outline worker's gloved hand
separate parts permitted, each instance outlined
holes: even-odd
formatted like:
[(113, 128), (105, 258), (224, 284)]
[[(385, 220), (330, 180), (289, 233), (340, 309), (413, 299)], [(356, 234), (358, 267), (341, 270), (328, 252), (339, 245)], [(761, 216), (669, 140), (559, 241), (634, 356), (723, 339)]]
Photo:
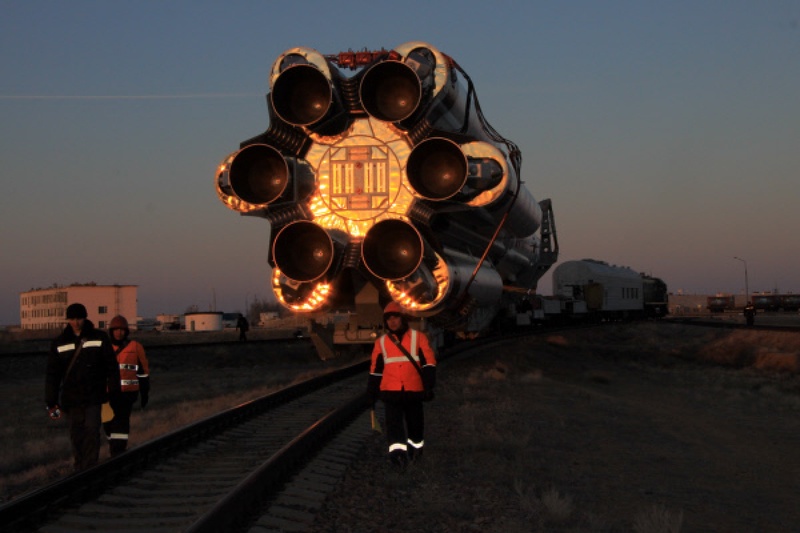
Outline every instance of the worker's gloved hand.
[(140, 391), (141, 404), (141, 408), (144, 409), (147, 405), (149, 401), (149, 397), (150, 385), (149, 376), (138, 375)]
[(367, 395), (370, 403), (373, 407), (379, 398), (380, 391), (380, 387), (382, 376), (380, 375), (375, 375), (371, 374), (368, 379), (367, 391)]
[(429, 391), (427, 390), (433, 391), (435, 387), (436, 383), (436, 366), (427, 365), (422, 368), (422, 378), (424, 390)]
[(48, 414), (48, 415), (51, 419), (56, 420), (60, 419), (61, 415), (61, 411), (58, 405), (54, 405), (56, 406), (48, 406), (46, 407)]

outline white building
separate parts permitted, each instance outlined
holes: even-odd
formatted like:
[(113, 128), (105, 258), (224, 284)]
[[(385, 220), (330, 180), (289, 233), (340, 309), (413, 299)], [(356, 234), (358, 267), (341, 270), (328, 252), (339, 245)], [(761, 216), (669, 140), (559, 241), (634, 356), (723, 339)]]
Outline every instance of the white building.
[(185, 328), (186, 331), (223, 331), (223, 312), (215, 312), (196, 312), (188, 313), (184, 314)]
[(62, 329), (65, 325), (66, 307), (73, 303), (81, 303), (86, 307), (89, 320), (98, 328), (105, 329), (112, 318), (118, 314), (127, 318), (131, 329), (135, 329), (137, 318), (137, 285), (100, 285), (89, 283), (84, 285), (78, 284), (67, 286), (33, 290), (20, 293), (20, 329), (29, 330)]

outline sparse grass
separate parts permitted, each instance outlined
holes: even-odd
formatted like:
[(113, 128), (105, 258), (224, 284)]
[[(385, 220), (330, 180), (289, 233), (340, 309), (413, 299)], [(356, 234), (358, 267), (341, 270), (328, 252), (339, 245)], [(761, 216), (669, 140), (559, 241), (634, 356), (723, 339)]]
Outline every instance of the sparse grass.
[(635, 533), (680, 533), (683, 523), (683, 511), (671, 511), (660, 505), (656, 505), (651, 508), (637, 515), (635, 518), (633, 526)]
[(557, 489), (553, 488), (549, 488), (541, 494), (541, 500), (542, 504), (548, 516), (557, 522), (564, 522), (571, 516), (574, 510), (574, 505), (571, 497), (567, 495), (561, 495)]
[[(605, 445), (579, 433), (589, 430), (570, 418), (573, 403), (582, 402), (590, 412), (597, 402), (596, 418), (614, 417), (599, 398), (612, 395), (622, 382), (619, 372), (657, 381), (677, 367), (676, 381), (685, 375), (685, 390), (704, 383), (726, 394), (739, 394), (741, 370), (710, 372), (710, 366), (719, 367), (711, 353), (723, 353), (730, 344), (768, 341), (742, 331), (743, 338), (725, 341), (732, 332), (689, 327), (644, 324), (636, 326), (612, 326), (609, 330), (578, 332), (532, 340), (529, 349), (506, 350), (502, 346), (495, 349), (497, 355), (460, 362), (440, 377), (436, 400), (426, 407), (426, 454), (421, 465), (413, 465), (403, 474), (398, 474), (386, 465), (384, 436), (375, 435), (362, 460), (353, 467), (312, 528), (315, 533), (365, 530), (407, 532), (426, 531), (555, 532), (596, 533), (633, 530), (637, 533), (677, 533), (683, 528), (684, 509), (667, 507), (638, 487), (623, 485), (636, 479), (635, 458), (585, 455), (576, 447)], [(746, 371), (748, 383), (761, 381), (771, 390), (767, 399), (745, 396), (745, 401), (767, 401), (796, 409), (799, 396), (797, 375), (754, 372)], [(769, 340), (781, 350), (800, 350), (800, 334), (788, 340)], [(599, 468), (595, 473), (590, 459), (624, 464), (625, 472)], [(608, 488), (626, 493), (622, 499), (605, 501)], [(655, 457), (649, 466), (657, 471), (663, 458)], [(620, 479), (592, 478), (602, 472)], [(655, 475), (655, 492), (671, 490), (660, 486)], [(544, 409), (534, 409), (535, 404), (548, 404)], [(563, 439), (548, 441), (544, 435)]]
[[(321, 362), (310, 345), (287, 345), (271, 352), (264, 344), (234, 343), (229, 346), (196, 347), (170, 352), (151, 350), (148, 354), (151, 365), (151, 401), (146, 410), (141, 410), (137, 402), (131, 420), (131, 447), (245, 402), (267, 394), (289, 384), (343, 364), (348, 361)], [(14, 368), (0, 368), (0, 377), (4, 398), (11, 399), (0, 412), (0, 437), (3, 443), (3, 452), (0, 456), (0, 502), (7, 501), (71, 473), (72, 464), (66, 417), (54, 422), (47, 418), (44, 407), (44, 360), (40, 357), (35, 360), (18, 362)], [(107, 447), (102, 445), (100, 460), (108, 458)]]
[[(600, 410), (601, 399), (623, 385), (619, 372), (627, 371), (657, 381), (680, 365), (679, 379), (685, 379), (687, 395), (700, 384), (719, 396), (768, 403), (771, 410), (796, 414), (800, 401), (800, 378), (789, 370), (765, 371), (754, 366), (742, 369), (751, 353), (800, 354), (800, 335), (751, 332), (646, 324), (635, 326), (613, 326), (601, 336), (595, 331), (578, 332), (531, 341), (528, 348), (515, 350), (497, 349), (494, 357), (463, 361), (440, 374), (436, 401), (426, 405), (426, 451), (421, 463), (400, 474), (386, 465), (384, 435), (375, 435), (366, 448), (364, 460), (355, 464), (315, 525), (317, 532), (363, 531), (352, 524), (371, 525), (366, 530), (403, 532), (439, 530), (443, 531), (564, 532), (594, 533), (632, 530), (638, 533), (672, 533), (682, 531), (685, 509), (663, 506), (660, 498), (631, 487), (629, 500), (597, 506), (607, 485), (619, 481), (593, 476), (592, 464), (573, 464), (570, 452), (584, 441), (599, 448), (605, 443), (574, 437), (586, 429), (570, 417), (573, 401), (599, 406), (594, 417), (612, 421), (618, 413)], [(134, 444), (259, 395), (280, 384), (282, 374), (326, 367), (312, 355), (264, 361), (255, 356), (200, 355), (190, 353), (155, 362), (152, 407), (135, 413), (131, 435)], [(29, 426), (25, 439), (48, 443), (44, 450), (32, 447), (11, 461), (22, 465), (22, 454), (39, 457), (14, 473), (0, 457), (2, 495), (14, 494), (10, 484), (36, 486), (29, 480), (68, 473), (66, 428), (52, 429), (40, 405), (43, 370), (27, 383), (10, 383), (24, 410), (0, 416), (3, 441), (23, 426)], [(635, 461), (637, 457), (601, 457), (605, 460)], [(564, 436), (563, 440), (546, 440), (542, 435)], [(730, 370), (708, 372), (722, 364)], [(48, 445), (54, 457), (45, 459)], [(36, 466), (46, 460), (49, 467)]]

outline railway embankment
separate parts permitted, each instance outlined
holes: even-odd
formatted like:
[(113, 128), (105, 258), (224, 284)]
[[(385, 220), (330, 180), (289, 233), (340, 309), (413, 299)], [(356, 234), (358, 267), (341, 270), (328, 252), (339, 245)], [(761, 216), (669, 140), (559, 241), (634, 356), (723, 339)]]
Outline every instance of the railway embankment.
[[(672, 324), (643, 323), (544, 335), (526, 340), (510, 339), (474, 357), (454, 362), (441, 372), (436, 400), (430, 403), (424, 462), (400, 474), (387, 468), (382, 437), (375, 434), (358, 461), (351, 467), (315, 522), (313, 531), (425, 530), (435, 523), (439, 530), (530, 531), (648, 531), (640, 525), (659, 520), (681, 526), (674, 531), (789, 531), (800, 519), (789, 495), (795, 493), (800, 430), (800, 378), (791, 365), (764, 362), (795, 360), (800, 352), (800, 333), (725, 329)], [(154, 388), (149, 409), (135, 413), (132, 439), (144, 439), (182, 423), (182, 413), (212, 413), (296, 378), (337, 364), (319, 360), (309, 342), (288, 342), (264, 352), (261, 343), (235, 343), (171, 352), (154, 350)], [(16, 470), (4, 463), (3, 493), (35, 487), (36, 474), (52, 466), (42, 448), (68, 453), (65, 427), (54, 427), (40, 412), (41, 368), (13, 374), (2, 371), (3, 388), (20, 399), (3, 416), (4, 437), (25, 436), (14, 447), (25, 452), (28, 467)]]
[(452, 367), (441, 375), (437, 398), (428, 408), (425, 458), (401, 475), (386, 467), (382, 438), (376, 434), (362, 459), (354, 464), (309, 531), (422, 531), (591, 532), (796, 531), (800, 516), (795, 500), (800, 459), (800, 376), (791, 364), (765, 365), (766, 360), (795, 360), (800, 352), (800, 333), (764, 332), (650, 323), (550, 335), (522, 342), (512, 341)]

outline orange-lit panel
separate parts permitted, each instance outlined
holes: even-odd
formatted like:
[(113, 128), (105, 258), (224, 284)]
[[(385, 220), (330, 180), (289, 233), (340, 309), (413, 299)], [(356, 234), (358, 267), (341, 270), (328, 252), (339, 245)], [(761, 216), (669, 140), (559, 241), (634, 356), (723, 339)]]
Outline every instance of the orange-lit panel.
[(323, 144), (317, 137), (306, 155), (306, 159), (314, 169), (317, 177), (317, 189), (308, 206), (316, 223), (327, 229), (342, 230), (353, 236), (363, 236), (375, 223), (388, 218), (404, 217), (415, 197), (404, 183), (405, 164), (411, 149), (399, 131), (392, 126), (370, 118), (361, 118), (354, 122), (347, 136), (340, 136), (333, 139), (333, 144)]
[[(297, 312), (312, 312), (322, 309), (327, 301), (331, 290), (330, 284), (326, 282), (294, 283), (283, 275), (277, 267), (273, 269), (272, 283), (273, 291), (281, 304), (287, 308)], [(290, 299), (285, 293), (291, 285), (295, 293)]]

